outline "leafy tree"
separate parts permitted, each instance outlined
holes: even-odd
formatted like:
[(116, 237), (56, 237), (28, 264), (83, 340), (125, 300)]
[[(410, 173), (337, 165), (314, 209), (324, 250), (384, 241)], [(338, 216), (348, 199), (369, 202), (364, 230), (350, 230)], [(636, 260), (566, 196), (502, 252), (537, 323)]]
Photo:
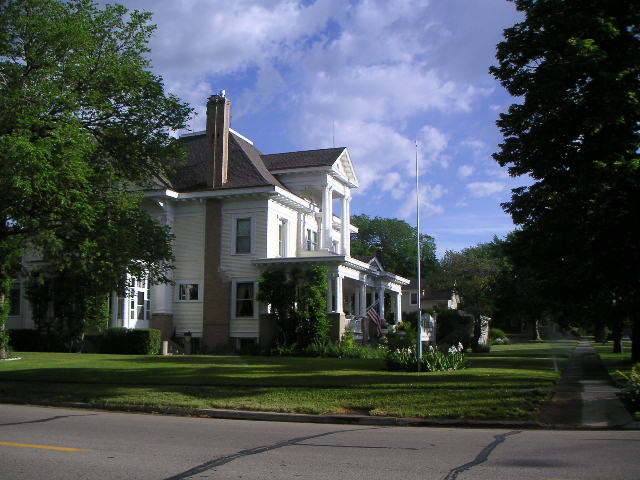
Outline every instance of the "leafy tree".
[(3, 198), (0, 208), (0, 278), (11, 278), (6, 259), (25, 247), (42, 254), (49, 275), (76, 276), (95, 296), (123, 287), (124, 274), (149, 270), (151, 280), (164, 280), (171, 256), (168, 231), (141, 211), (142, 195), (131, 187), (147, 187), (185, 154), (170, 132), (185, 127), (191, 110), (174, 96), (165, 94), (161, 78), (149, 71), (147, 42), (155, 27), (149, 23), (151, 14), (128, 10), (118, 5), (108, 5), (101, 9), (90, 0), (4, 0), (0, 5), (0, 94), (3, 104), (0, 114), (0, 188)]
[(504, 206), (519, 227), (518, 242), (527, 245), (527, 261), (546, 285), (545, 291), (553, 302), (574, 311), (611, 309), (633, 320), (633, 359), (640, 362), (640, 245), (630, 230), (640, 216), (640, 131), (640, 106), (638, 94), (640, 90), (640, 9), (636, 2), (601, 0), (562, 1), (515, 0), (516, 7), (525, 14), (524, 20), (504, 32), (505, 39), (497, 47), (498, 65), (489, 70), (515, 98), (519, 98), (497, 122), (505, 138), (494, 158), (513, 175), (528, 175), (532, 184), (514, 190), (512, 199)]
[(296, 346), (300, 348), (304, 348), (312, 344), (326, 342), (329, 338), (330, 324), (327, 314), (326, 294), (328, 286), (327, 268), (321, 265), (315, 265), (308, 269), (290, 269), (272, 268), (265, 270), (259, 281), (259, 290), (258, 297), (261, 302), (271, 305), (271, 312), (275, 317), (278, 328), (277, 344), (281, 346)]
[(461, 296), (461, 309), (473, 316), (474, 322), (474, 330), (473, 345), (477, 344), (481, 334), (482, 322), (481, 316), (491, 316), (495, 309), (495, 289), (497, 278), (505, 264), (496, 240), (494, 242), (481, 244), (474, 247), (466, 248), (459, 252), (451, 251), (446, 252), (441, 262), (441, 267), (443, 272), (441, 284), (456, 291)]
[[(398, 275), (411, 278), (415, 277), (417, 273), (417, 238), (416, 229), (403, 220), (377, 217), (372, 218), (364, 214), (351, 217), (351, 223), (358, 228), (359, 232), (352, 235), (351, 244), (351, 256), (368, 261), (375, 255), (386, 270)], [(437, 275), (439, 271), (439, 265), (436, 256), (436, 247), (434, 238), (428, 235), (420, 234), (421, 252), (421, 274), (427, 282), (431, 282)]]

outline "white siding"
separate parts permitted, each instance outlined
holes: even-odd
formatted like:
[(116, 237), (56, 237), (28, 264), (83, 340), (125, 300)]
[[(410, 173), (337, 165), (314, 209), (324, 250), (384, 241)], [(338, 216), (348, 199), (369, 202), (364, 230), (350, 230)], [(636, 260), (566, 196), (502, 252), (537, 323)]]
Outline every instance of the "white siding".
[(203, 310), (204, 244), (205, 218), (205, 211), (204, 204), (199, 202), (180, 202), (175, 205), (175, 214), (172, 231), (175, 236), (174, 244), (175, 268), (173, 272), (173, 278), (176, 284), (175, 291), (180, 283), (190, 283), (195, 282), (200, 284), (199, 301), (182, 302), (177, 300), (177, 295), (174, 291), (173, 304), (173, 321), (175, 329), (202, 332)]
[[(259, 271), (253, 263), (256, 259), (267, 257), (267, 199), (261, 200), (245, 200), (225, 201), (222, 212), (223, 219), (221, 245), (221, 269), (232, 279), (241, 277), (243, 278), (258, 279)], [(233, 221), (237, 216), (249, 216), (253, 219), (252, 224), (253, 229), (252, 234), (253, 252), (246, 254), (234, 254), (234, 241), (232, 237)]]
[(274, 201), (270, 200), (268, 204), (267, 246), (267, 256), (270, 258), (279, 257), (279, 226), (281, 218), (287, 220), (287, 232), (286, 257), (291, 257), (295, 256), (297, 244), (298, 220), (298, 216), (297, 212)]
[(233, 319), (230, 324), (230, 337), (253, 338), (258, 337), (259, 333), (259, 327), (258, 320), (254, 319)]

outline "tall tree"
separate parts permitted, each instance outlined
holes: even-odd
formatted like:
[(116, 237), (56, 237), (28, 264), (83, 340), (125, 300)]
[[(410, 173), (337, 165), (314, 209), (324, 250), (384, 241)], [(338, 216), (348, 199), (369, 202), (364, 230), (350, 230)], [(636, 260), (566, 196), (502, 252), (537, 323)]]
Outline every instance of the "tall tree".
[(496, 239), (490, 243), (479, 244), (474, 247), (466, 248), (459, 252), (447, 251), (441, 261), (442, 274), (440, 284), (457, 292), (461, 298), (461, 309), (473, 316), (474, 322), (474, 331), (473, 344), (477, 345), (482, 329), (482, 317), (492, 315), (495, 309), (495, 289), (497, 279), (504, 266), (504, 261)]
[(91, 0), (3, 0), (0, 5), (0, 183), (3, 198), (0, 207), (0, 278), (6, 279), (15, 274), (6, 265), (18, 249), (27, 247), (43, 254), (52, 272), (72, 269), (97, 279), (98, 272), (105, 274), (94, 286), (100, 290), (115, 288), (127, 270), (150, 269), (157, 279), (163, 279), (170, 257), (167, 231), (140, 211), (142, 196), (132, 190), (132, 186), (144, 187), (162, 175), (170, 165), (181, 159), (184, 153), (170, 132), (184, 127), (190, 115), (190, 108), (172, 95), (165, 95), (161, 78), (150, 72), (147, 43), (154, 29), (148, 13), (130, 11), (119, 5), (96, 6)]
[[(352, 224), (358, 227), (358, 233), (352, 235), (351, 246), (351, 255), (357, 258), (368, 260), (376, 256), (381, 263), (385, 270), (401, 276), (412, 278), (417, 275), (417, 237), (416, 228), (411, 226), (406, 221), (390, 218), (372, 217), (365, 214), (353, 216), (351, 220)], [(439, 266), (436, 256), (436, 247), (434, 238), (428, 235), (420, 234), (422, 277), (430, 282), (439, 272)]]
[(547, 286), (546, 290), (556, 304), (563, 304), (573, 310), (606, 308), (633, 319), (633, 359), (640, 362), (640, 245), (629, 229), (640, 217), (640, 133), (638, 129), (640, 122), (640, 6), (635, 2), (600, 0), (515, 0), (516, 8), (525, 14), (524, 20), (504, 32), (505, 40), (496, 47), (498, 64), (489, 70), (515, 98), (519, 99), (497, 122), (504, 136), (504, 140), (494, 158), (514, 176), (527, 175), (534, 181), (529, 185), (515, 189), (511, 201), (504, 205), (519, 227), (518, 241), (529, 245), (528, 261)]

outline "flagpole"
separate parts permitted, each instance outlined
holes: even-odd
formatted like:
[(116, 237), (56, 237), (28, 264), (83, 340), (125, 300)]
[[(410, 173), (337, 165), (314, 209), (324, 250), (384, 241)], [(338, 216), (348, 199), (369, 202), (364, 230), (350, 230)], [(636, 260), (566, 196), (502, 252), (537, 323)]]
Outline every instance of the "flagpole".
[(418, 357), (418, 362), (417, 369), (419, 373), (421, 371), (422, 353), (422, 334), (421, 289), (421, 259), (420, 236), (420, 218), (419, 195), (419, 179), (418, 156), (418, 143), (416, 139), (415, 144), (415, 157), (416, 179), (416, 208), (417, 242), (417, 283), (418, 293), (417, 297), (418, 309), (418, 315), (417, 319), (418, 327), (417, 329), (418, 333), (418, 343), (417, 347)]

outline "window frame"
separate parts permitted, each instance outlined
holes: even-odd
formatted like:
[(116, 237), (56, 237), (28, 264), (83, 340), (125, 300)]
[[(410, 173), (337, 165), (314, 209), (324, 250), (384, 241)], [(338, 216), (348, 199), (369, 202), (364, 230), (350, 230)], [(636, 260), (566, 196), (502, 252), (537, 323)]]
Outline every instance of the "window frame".
[[(241, 278), (232, 280), (232, 293), (231, 302), (232, 318), (238, 320), (254, 320), (258, 318), (258, 303), (257, 299), (258, 287), (258, 282), (254, 279), (247, 279)], [(238, 285), (249, 284), (252, 286), (252, 296), (251, 300), (252, 310), (251, 316), (238, 316)], [(243, 299), (240, 301), (246, 301), (249, 299)]]
[(306, 247), (307, 251), (318, 251), (319, 247), (318, 240), (318, 231), (308, 228), (306, 230)]
[[(175, 301), (183, 303), (189, 303), (202, 302), (203, 297), (202, 290), (202, 282), (198, 280), (191, 280), (188, 279), (184, 280), (176, 280)], [(182, 287), (189, 285), (196, 285), (197, 299), (186, 299), (181, 298), (181, 293)]]
[[(250, 255), (254, 253), (255, 233), (255, 220), (253, 215), (249, 214), (238, 214), (232, 216), (232, 227), (231, 250), (231, 255)], [(238, 220), (249, 220), (249, 251), (238, 251)]]
[(278, 217), (278, 257), (287, 257), (288, 250), (289, 224), (289, 220), (284, 217)]
[(416, 292), (410, 292), (410, 296), (409, 301), (410, 305), (418, 305), (418, 293)]

